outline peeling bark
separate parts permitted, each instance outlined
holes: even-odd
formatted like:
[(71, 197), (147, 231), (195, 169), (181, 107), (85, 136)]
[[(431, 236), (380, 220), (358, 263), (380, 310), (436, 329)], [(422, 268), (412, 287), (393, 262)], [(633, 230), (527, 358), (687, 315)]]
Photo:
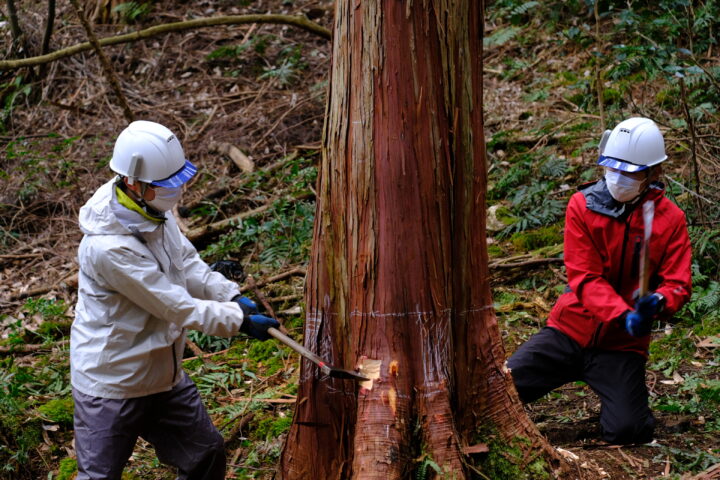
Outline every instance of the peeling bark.
[(537, 445), (545, 443), (523, 410), (504, 364), (505, 355), (492, 306), (485, 238), (485, 201), (486, 179), (482, 115), (482, 3), (471, 0), (436, 0), (412, 1), (350, 0), (336, 3), (333, 57), (313, 247), (307, 279), (305, 345), (333, 364), (351, 369), (368, 359), (380, 361), (379, 375), (370, 388), (359, 388), (353, 382), (321, 378), (317, 369), (303, 361), (294, 421), (281, 458), (280, 477), (290, 479), (402, 479), (415, 471), (414, 459), (427, 454), (450, 478), (465, 479), (463, 448), (473, 441), (480, 426), (492, 423), (507, 440), (521, 434)]

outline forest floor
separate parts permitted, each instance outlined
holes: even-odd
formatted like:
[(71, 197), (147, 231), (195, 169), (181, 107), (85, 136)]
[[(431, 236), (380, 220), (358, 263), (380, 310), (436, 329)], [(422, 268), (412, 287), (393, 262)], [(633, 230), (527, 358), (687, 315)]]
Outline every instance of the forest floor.
[[(207, 28), (155, 37), (144, 41), (106, 48), (136, 117), (169, 125), (181, 139), (187, 156), (201, 171), (189, 185), (177, 217), (207, 262), (234, 258), (258, 281), (265, 296), (297, 339), (302, 338), (303, 282), (314, 212), (314, 184), (322, 131), (331, 48), (329, 40), (287, 25), (253, 24)], [(78, 210), (99, 186), (112, 177), (107, 167), (114, 139), (126, 123), (94, 54), (83, 53), (49, 65), (45, 77), (4, 104), (0, 146), (0, 385), (0, 479), (61, 478), (73, 469), (72, 423), (68, 416), (69, 375), (67, 340), (77, 294)], [(653, 444), (616, 447), (599, 442), (599, 398), (581, 383), (564, 386), (527, 409), (552, 444), (563, 452), (577, 470), (569, 478), (648, 479), (655, 478), (720, 478), (709, 470), (720, 463), (719, 420), (707, 414), (718, 406), (697, 392), (718, 393), (702, 382), (717, 382), (718, 345), (685, 329), (671, 334), (659, 329), (647, 379), (659, 424)], [(228, 444), (228, 478), (271, 478), (292, 415), (299, 367), (297, 356), (272, 342), (258, 343), (194, 335), (183, 365), (196, 382)], [(535, 46), (509, 42), (487, 49), (485, 85), (485, 111), (490, 170), (506, 168), (508, 152), (519, 145), (531, 153), (539, 151), (564, 159), (570, 167), (555, 195), (562, 201), (570, 187), (595, 175), (593, 150), (585, 145), (597, 141), (599, 116), (579, 109), (558, 89), (532, 96), (537, 77), (521, 72), (507, 74), (509, 55), (546, 74), (567, 71), (582, 72), (589, 53), (549, 41)], [(508, 354), (541, 327), (565, 280), (561, 263), (493, 268), (494, 296)], [(99, 36), (195, 17), (249, 13), (304, 14), (331, 29), (333, 1), (294, 0), (240, 2), (220, 1), (154, 2), (151, 13), (96, 27)], [(148, 445), (140, 441), (127, 469), (126, 478), (173, 478), (172, 473), (158, 464)], [(41, 38), (44, 13), (35, 2), (18, 2), (21, 22), (32, 42)], [(84, 32), (75, 20), (61, 22), (53, 38), (53, 49), (84, 42)], [(506, 238), (490, 237), (492, 262), (499, 264), (506, 258), (531, 255)], [(234, 222), (232, 231), (216, 232), (202, 228), (256, 209), (258, 213)], [(3, 72), (0, 83), (25, 85), (18, 74)], [(58, 19), (74, 19), (68, 4), (58, 10)], [(0, 30), (4, 43), (10, 40), (6, 24)]]

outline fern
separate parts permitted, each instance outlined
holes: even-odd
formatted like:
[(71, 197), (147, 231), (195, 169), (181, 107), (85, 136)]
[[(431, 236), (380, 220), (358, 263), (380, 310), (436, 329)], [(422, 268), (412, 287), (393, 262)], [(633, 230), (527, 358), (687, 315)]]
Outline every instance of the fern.
[(530, 1), (511, 9), (511, 15), (516, 16), (520, 16), (524, 15), (532, 9), (539, 6), (541, 2), (535, 1)]
[(567, 174), (568, 170), (568, 164), (566, 160), (555, 156), (550, 156), (546, 161), (542, 163), (540, 167), (539, 172), (544, 178), (560, 178)]
[(483, 44), (484, 48), (488, 48), (495, 47), (503, 45), (515, 37), (522, 29), (518, 27), (511, 26), (509, 27), (501, 28), (492, 33), (491, 35), (483, 39)]
[(696, 302), (699, 311), (707, 313), (720, 309), (720, 283), (714, 281), (709, 284), (707, 288), (701, 291), (700, 299), (699, 297)]

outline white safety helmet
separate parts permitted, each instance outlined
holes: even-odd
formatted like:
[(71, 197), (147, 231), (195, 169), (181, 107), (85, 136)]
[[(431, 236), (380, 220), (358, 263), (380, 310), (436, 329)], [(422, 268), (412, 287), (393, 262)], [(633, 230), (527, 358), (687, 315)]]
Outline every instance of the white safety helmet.
[(627, 172), (637, 172), (661, 163), (667, 159), (663, 136), (656, 124), (651, 119), (636, 117), (622, 121), (612, 131), (606, 130), (603, 135), (600, 143), (598, 164), (607, 167)]
[(179, 187), (189, 180), (197, 171), (196, 167), (186, 159), (181, 144), (175, 135), (167, 128), (157, 123), (148, 121), (134, 121), (120, 133), (116, 141), (110, 165), (111, 170), (128, 178), (128, 183), (133, 184), (136, 180), (157, 186), (169, 188)]

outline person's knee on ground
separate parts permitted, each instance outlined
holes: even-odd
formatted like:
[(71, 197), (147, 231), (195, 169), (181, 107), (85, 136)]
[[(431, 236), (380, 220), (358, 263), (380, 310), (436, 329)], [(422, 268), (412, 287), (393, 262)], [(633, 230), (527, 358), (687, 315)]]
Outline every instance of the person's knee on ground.
[(602, 439), (608, 443), (621, 445), (625, 444), (646, 443), (652, 441), (656, 422), (654, 417), (648, 408), (646, 415), (632, 415), (628, 410), (619, 414), (616, 412), (609, 413), (604, 411), (601, 413)]
[(579, 351), (579, 347), (570, 338), (553, 328), (545, 327), (534, 335), (517, 350), (507, 361), (507, 365), (511, 372), (516, 389), (520, 398), (523, 403), (530, 403), (540, 398), (552, 390), (576, 378), (579, 374), (573, 371), (573, 366), (577, 364), (575, 358)]

